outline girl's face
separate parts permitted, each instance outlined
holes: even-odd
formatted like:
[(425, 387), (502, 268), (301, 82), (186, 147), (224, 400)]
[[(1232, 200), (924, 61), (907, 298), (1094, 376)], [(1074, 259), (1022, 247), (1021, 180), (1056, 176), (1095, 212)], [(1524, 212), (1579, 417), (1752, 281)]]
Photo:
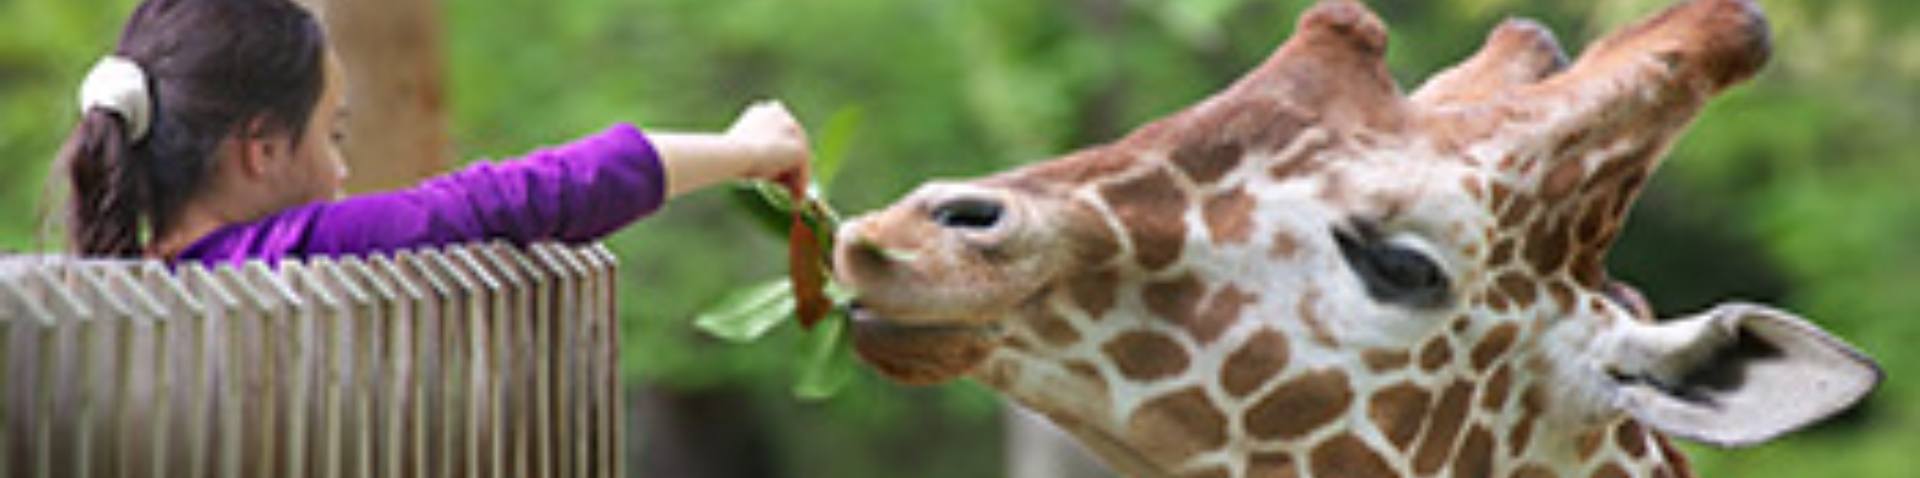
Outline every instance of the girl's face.
[(304, 124), (300, 140), (295, 144), (292, 134), (276, 133), (251, 147), (262, 160), (258, 165), (261, 176), (251, 186), (254, 209), (245, 214), (250, 217), (257, 217), (293, 207), (340, 197), (343, 183), (348, 173), (340, 148), (345, 126), (343, 102), (343, 77), (338, 58), (329, 52), (325, 65), (322, 91), (315, 106)]
[(288, 206), (340, 198), (348, 171), (341, 149), (346, 125), (343, 93), (344, 77), (340, 61), (329, 51), (324, 69), (325, 77), (320, 98), (306, 123), (302, 141), (293, 146), (288, 182)]

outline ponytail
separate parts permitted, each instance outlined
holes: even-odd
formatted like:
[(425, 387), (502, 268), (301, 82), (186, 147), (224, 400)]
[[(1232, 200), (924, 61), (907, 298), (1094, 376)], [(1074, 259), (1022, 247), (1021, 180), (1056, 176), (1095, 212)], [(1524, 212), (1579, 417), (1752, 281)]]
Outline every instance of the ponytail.
[(59, 154), (59, 166), (69, 180), (70, 198), (65, 214), (69, 246), (74, 253), (92, 256), (132, 257), (142, 255), (148, 243), (143, 221), (149, 190), (139, 170), (141, 166), (133, 158), (133, 144), (127, 123), (114, 112), (96, 107), (87, 110)]

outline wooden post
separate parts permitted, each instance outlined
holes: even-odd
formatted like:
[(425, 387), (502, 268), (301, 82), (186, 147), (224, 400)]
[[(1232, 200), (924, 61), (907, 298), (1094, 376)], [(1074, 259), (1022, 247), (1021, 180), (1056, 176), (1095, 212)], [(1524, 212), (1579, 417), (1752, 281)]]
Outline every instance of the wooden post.
[(349, 192), (377, 191), (408, 186), (448, 168), (452, 154), (448, 131), (442, 22), (439, 3), (431, 0), (298, 0), (320, 16), (345, 68), (347, 107), (350, 111), (344, 152), (352, 172), (346, 186)]

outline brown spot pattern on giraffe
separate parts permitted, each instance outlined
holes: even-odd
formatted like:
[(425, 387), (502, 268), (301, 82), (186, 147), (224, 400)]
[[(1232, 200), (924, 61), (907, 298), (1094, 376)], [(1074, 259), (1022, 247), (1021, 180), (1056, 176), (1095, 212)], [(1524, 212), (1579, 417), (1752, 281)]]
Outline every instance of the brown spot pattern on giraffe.
[(1445, 337), (1441, 336), (1434, 336), (1420, 350), (1420, 366), (1423, 371), (1432, 372), (1437, 370), (1452, 360), (1452, 350)]
[(1357, 437), (1344, 433), (1330, 438), (1318, 445), (1312, 450), (1309, 463), (1314, 477), (1352, 478), (1394, 478), (1395, 473), (1382, 456)]
[(1269, 248), (1269, 254), (1275, 258), (1285, 260), (1294, 258), (1298, 255), (1300, 248), (1300, 240), (1291, 232), (1284, 230), (1277, 230), (1272, 237), (1272, 243)]
[(1481, 178), (1476, 176), (1464, 176), (1461, 180), (1461, 187), (1466, 190), (1473, 201), (1485, 203), (1487, 199), (1487, 192), (1481, 181)]
[(1512, 200), (1499, 217), (1498, 227), (1503, 230), (1515, 230), (1529, 217), (1535, 205), (1534, 197), (1524, 194), (1514, 195)]
[(1545, 284), (1548, 295), (1553, 301), (1552, 306), (1559, 310), (1571, 312), (1578, 309), (1579, 304), (1575, 303), (1574, 293), (1571, 287), (1567, 285), (1563, 279), (1556, 279), (1545, 282)]
[(1610, 219), (1607, 214), (1613, 196), (1601, 195), (1596, 195), (1587, 199), (1577, 215), (1576, 239), (1583, 244), (1592, 245), (1600, 241), (1602, 235), (1608, 227)]
[(1064, 366), (1069, 373), (1084, 380), (1099, 389), (1099, 394), (1104, 395), (1108, 389), (1106, 381), (1099, 371), (1098, 367), (1086, 360), (1082, 359), (1073, 359), (1066, 362)]
[(1084, 200), (1072, 201), (1070, 216), (1067, 220), (1069, 225), (1070, 243), (1074, 245), (1074, 252), (1080, 263), (1089, 267), (1103, 265), (1120, 252), (1120, 246), (1116, 233), (1097, 207)]
[(1597, 469), (1593, 475), (1593, 478), (1629, 478), (1630, 475), (1617, 463), (1609, 462)]
[(1490, 181), (1488, 206), (1490, 211), (1499, 211), (1508, 205), (1508, 201), (1512, 198), (1512, 189), (1502, 181), (1496, 180)]
[(1368, 417), (1387, 439), (1401, 451), (1405, 451), (1417, 436), (1427, 417), (1432, 398), (1432, 393), (1409, 382), (1402, 382), (1384, 388), (1376, 392), (1369, 400)]
[(1592, 457), (1598, 451), (1606, 436), (1607, 429), (1592, 429), (1580, 433), (1575, 436), (1575, 450), (1579, 459), (1583, 461)]
[(1539, 191), (1539, 196), (1541, 200), (1549, 204), (1557, 204), (1567, 198), (1579, 184), (1585, 172), (1582, 158), (1576, 157), (1557, 157), (1551, 168), (1541, 180)]
[(1217, 465), (1181, 474), (1180, 478), (1231, 478), (1231, 472), (1227, 467)]
[(1205, 293), (1205, 285), (1190, 271), (1172, 279), (1147, 284), (1142, 291), (1144, 302), (1149, 312), (1171, 324), (1185, 324), (1197, 315), (1200, 303)]
[(1483, 427), (1476, 425), (1470, 428), (1453, 461), (1451, 469), (1453, 477), (1491, 477), (1495, 465), (1494, 449), (1495, 443), (1493, 437), (1489, 431)]
[(1511, 238), (1501, 238), (1494, 246), (1492, 250), (1487, 263), (1490, 268), (1495, 268), (1503, 266), (1510, 262), (1513, 258), (1516, 247), (1515, 241)]
[(1136, 330), (1124, 333), (1110, 340), (1102, 346), (1102, 350), (1111, 362), (1115, 364), (1121, 373), (1129, 379), (1140, 381), (1149, 381), (1167, 378), (1178, 374), (1188, 368), (1190, 358), (1180, 344), (1158, 332)]
[(1439, 469), (1446, 461), (1453, 449), (1468, 414), (1473, 388), (1469, 382), (1455, 381), (1444, 390), (1437, 405), (1429, 416), (1429, 424), (1416, 449), (1414, 457), (1414, 471), (1419, 474), (1429, 474)]
[(1589, 288), (1598, 288), (1606, 281), (1606, 275), (1604, 265), (1600, 256), (1605, 250), (1594, 248), (1589, 248), (1580, 252), (1580, 256), (1577, 260), (1575, 269), (1571, 270), (1577, 283)]
[(1517, 337), (1518, 331), (1518, 325), (1509, 321), (1496, 326), (1486, 332), (1470, 352), (1471, 363), (1475, 371), (1484, 371), (1497, 359), (1507, 353)]
[(1522, 455), (1531, 444), (1532, 432), (1540, 416), (1545, 411), (1546, 403), (1545, 393), (1539, 384), (1531, 384), (1521, 393), (1521, 418), (1515, 423), (1513, 431), (1508, 434), (1509, 454), (1516, 457)]
[(1239, 318), (1243, 309), (1256, 301), (1257, 297), (1229, 283), (1213, 293), (1199, 313), (1185, 323), (1188, 330), (1200, 345), (1206, 345), (1211, 343)]
[(1647, 451), (1646, 436), (1644, 431), (1635, 419), (1625, 419), (1614, 429), (1614, 436), (1617, 446), (1631, 457), (1637, 459), (1645, 455)]
[(1280, 332), (1266, 328), (1262, 328), (1249, 336), (1243, 344), (1228, 356), (1222, 367), (1221, 376), (1223, 388), (1234, 397), (1242, 397), (1254, 391), (1261, 385), (1284, 370), (1289, 360), (1290, 347), (1285, 336)]
[(1505, 295), (1496, 289), (1482, 291), (1480, 302), (1486, 307), (1497, 312), (1508, 312), (1511, 304)]
[(1524, 308), (1531, 306), (1536, 299), (1537, 287), (1534, 280), (1517, 272), (1508, 272), (1503, 274), (1496, 279), (1496, 286), (1501, 294), (1512, 303), (1515, 307)]
[(1204, 202), (1202, 214), (1209, 229), (1210, 235), (1216, 245), (1238, 244), (1247, 242), (1251, 236), (1254, 220), (1253, 212), (1255, 204), (1254, 198), (1246, 192), (1245, 187), (1237, 188), (1211, 196)]
[(1207, 184), (1216, 181), (1239, 165), (1246, 152), (1243, 146), (1236, 141), (1211, 135), (1207, 135), (1178, 145), (1171, 153), (1171, 161), (1196, 184)]
[(1317, 173), (1329, 164), (1328, 160), (1319, 156), (1333, 146), (1337, 141), (1330, 139), (1326, 139), (1306, 145), (1290, 156), (1280, 158), (1268, 169), (1268, 173), (1273, 179), (1283, 181), (1297, 177), (1311, 175)]
[(1098, 271), (1080, 275), (1069, 281), (1067, 289), (1074, 303), (1093, 319), (1101, 319), (1116, 303), (1115, 291), (1118, 281), (1117, 273), (1109, 269), (1103, 269)]
[(1181, 255), (1186, 239), (1186, 227), (1183, 214), (1190, 201), (1165, 168), (1155, 168), (1142, 176), (1104, 185), (1099, 189), (1102, 196), (1126, 230), (1133, 247), (1135, 257), (1141, 266), (1149, 270), (1159, 270), (1171, 264)]
[(1171, 465), (1199, 453), (1215, 449), (1226, 444), (1226, 416), (1214, 406), (1200, 387), (1191, 387), (1154, 398), (1144, 403), (1129, 417), (1126, 428), (1130, 443), (1138, 444), (1149, 460), (1162, 465)]
[(1300, 296), (1295, 308), (1296, 317), (1306, 326), (1311, 337), (1316, 343), (1331, 348), (1338, 346), (1337, 338), (1329, 327), (1321, 318), (1318, 311), (1318, 303), (1323, 293), (1317, 288), (1310, 288)]
[(1519, 467), (1511, 474), (1511, 478), (1559, 478), (1558, 474), (1543, 466), (1535, 463), (1529, 463)]
[(1342, 414), (1353, 400), (1353, 392), (1344, 371), (1328, 369), (1310, 371), (1281, 384), (1249, 408), (1242, 417), (1244, 429), (1254, 437), (1262, 439), (1295, 439), (1331, 422)]
[(1525, 453), (1526, 449), (1530, 446), (1533, 429), (1536, 423), (1537, 417), (1531, 414), (1525, 414), (1522, 418), (1514, 422), (1512, 427), (1507, 436), (1508, 453), (1510, 457), (1518, 457)]
[(1529, 230), (1529, 234), (1525, 241), (1525, 256), (1535, 273), (1544, 276), (1557, 272), (1568, 260), (1571, 239), (1566, 221), (1560, 218), (1551, 218), (1535, 222)]
[(1653, 439), (1658, 448), (1666, 466), (1673, 475), (1687, 477), (1693, 476), (1690, 463), (1684, 454), (1677, 449), (1665, 435), (1656, 433), (1650, 435)]
[(1410, 361), (1410, 354), (1407, 350), (1380, 348), (1374, 348), (1362, 351), (1362, 359), (1370, 371), (1377, 373), (1382, 373), (1400, 369), (1408, 365)]
[(1079, 341), (1081, 337), (1079, 331), (1057, 314), (1043, 308), (1037, 313), (1032, 315), (1031, 322), (1032, 328), (1042, 341), (1049, 345), (1057, 348), (1069, 346)]
[(1483, 385), (1483, 389), (1481, 393), (1481, 407), (1489, 411), (1498, 412), (1504, 408), (1511, 391), (1511, 366), (1503, 363), (1494, 371)]
[(1278, 451), (1270, 452), (1256, 452), (1250, 455), (1246, 467), (1246, 476), (1254, 478), (1296, 478), (1298, 474), (1293, 456), (1285, 452)]

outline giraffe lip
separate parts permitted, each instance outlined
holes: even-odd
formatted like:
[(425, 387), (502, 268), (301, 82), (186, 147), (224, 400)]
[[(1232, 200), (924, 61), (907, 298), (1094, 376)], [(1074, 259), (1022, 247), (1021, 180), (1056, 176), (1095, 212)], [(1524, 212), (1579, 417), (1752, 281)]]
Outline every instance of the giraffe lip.
[(914, 324), (888, 320), (856, 301), (848, 305), (848, 314), (852, 321), (852, 340), (856, 354), (882, 375), (901, 383), (912, 385), (927, 385), (955, 379), (971, 370), (986, 358), (994, 343), (992, 328), (984, 325)]

